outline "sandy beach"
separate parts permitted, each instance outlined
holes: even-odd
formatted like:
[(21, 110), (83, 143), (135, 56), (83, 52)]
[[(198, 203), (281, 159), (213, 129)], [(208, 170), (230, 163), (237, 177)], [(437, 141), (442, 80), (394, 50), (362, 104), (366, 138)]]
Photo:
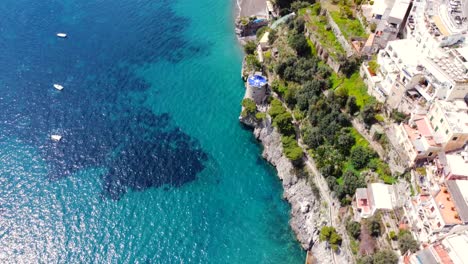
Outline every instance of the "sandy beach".
[(236, 15), (239, 16), (266, 16), (266, 0), (236, 0), (237, 9), (236, 11)]

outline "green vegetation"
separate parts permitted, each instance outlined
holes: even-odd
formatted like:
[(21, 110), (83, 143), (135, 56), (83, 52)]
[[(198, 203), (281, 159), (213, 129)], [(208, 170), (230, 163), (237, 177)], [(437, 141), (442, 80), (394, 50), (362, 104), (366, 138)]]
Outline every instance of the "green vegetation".
[(401, 230), (398, 235), (398, 240), (399, 248), (402, 253), (403, 254), (409, 251), (413, 253), (419, 250), (419, 245), (410, 232), (405, 230)]
[(359, 73), (355, 72), (357, 73), (352, 74), (349, 78), (345, 77), (340, 77), (336, 76), (330, 80), (333, 82), (332, 87), (342, 89), (346, 89), (348, 92), (348, 96), (354, 96), (356, 99), (356, 103), (361, 109), (367, 104), (372, 103), (375, 99), (367, 93), (367, 87), (363, 80), (360, 78)]
[(291, 34), (288, 38), (288, 42), (291, 47), (297, 52), (298, 56), (306, 56), (310, 54), (310, 47), (303, 33), (295, 33), (295, 34)]
[(398, 256), (393, 250), (389, 249), (383, 249), (373, 255), (368, 255), (361, 258), (357, 260), (357, 264), (398, 264), (399, 262)]
[(376, 75), (379, 69), (379, 63), (378, 65), (377, 61), (375, 57), (370, 61), (369, 60), (368, 66), (369, 64), (369, 69), (371, 73), (372, 74)]
[(262, 68), (262, 66), (260, 62), (258, 61), (257, 56), (254, 55), (254, 54), (250, 54), (245, 57), (246, 63), (246, 65), (247, 71), (260, 71)]
[(255, 41), (249, 40), (251, 41), (247, 41), (244, 46), (244, 52), (247, 54), (254, 54), (255, 51), (257, 47), (257, 45)]
[(325, 226), (321, 229), (319, 237), (320, 241), (326, 241), (330, 244), (331, 248), (335, 251), (337, 251), (340, 245), (341, 245), (342, 239), (340, 235), (339, 235), (334, 227), (330, 226)]
[(246, 98), (242, 100), (242, 105), (244, 108), (244, 109), (241, 114), (242, 117), (245, 117), (249, 115), (253, 115), (255, 114), (257, 109), (256, 106), (255, 102), (251, 99), (250, 98)]
[(266, 117), (266, 113), (262, 112), (257, 112), (255, 115), (256, 119), (259, 121), (263, 121)]
[(359, 222), (353, 221), (349, 221), (347, 224), (346, 228), (350, 236), (354, 238), (355, 239), (359, 239), (361, 231), (361, 225)]
[(256, 32), (256, 39), (259, 41), (264, 34), (265, 33), (269, 31), (269, 28), (266, 26), (259, 28)]
[(377, 24), (374, 22), (373, 22), (369, 25), (370, 28), (370, 30), (372, 33), (376, 33), (375, 32), (377, 28)]
[(293, 162), (294, 164), (298, 164), (301, 163), (303, 156), (303, 152), (301, 147), (299, 147), (295, 137), (291, 136), (282, 136), (281, 142), (282, 140), (283, 151), (287, 158)]
[(366, 219), (365, 223), (366, 227), (369, 231), (372, 237), (379, 237), (381, 234), (381, 226), (380, 219), (376, 216), (373, 217), (368, 219)]
[(391, 114), (391, 118), (395, 120), (395, 122), (401, 123), (402, 122), (407, 119), (407, 115), (403, 113), (396, 110), (393, 110)]
[(369, 163), (372, 158), (376, 157), (376, 153), (368, 147), (356, 146), (351, 149), (351, 162), (352, 164), (357, 170), (365, 168)]
[(377, 108), (373, 98), (367, 94), (367, 87), (356, 71), (360, 61), (357, 57), (347, 58), (341, 55), (337, 60), (341, 62), (348, 77), (332, 73), (328, 65), (316, 57), (311, 41), (304, 38), (302, 34), (296, 33), (303, 30), (304, 24), (309, 27), (311, 22), (322, 18), (313, 15), (319, 13), (319, 5), (314, 5), (309, 8), (301, 9), (299, 17), (278, 28), (278, 38), (274, 45), (279, 51), (279, 57), (273, 58), (266, 68), (273, 70), (279, 78), (273, 81), (271, 87), (281, 100), (273, 99), (270, 105), (269, 114), (272, 118), (272, 123), (282, 135), (282, 142), (285, 155), (297, 166), (303, 158), (303, 150), (298, 146), (296, 136), (296, 128), (292, 123), (293, 117), (281, 102), (285, 103), (289, 109), (293, 109), (295, 120), (301, 123), (301, 138), (303, 143), (308, 146), (307, 152), (312, 156), (330, 188), (336, 195), (343, 205), (349, 204), (356, 188), (365, 187), (367, 174), (362, 172), (368, 170), (373, 170), (386, 182), (392, 181), (387, 165), (378, 159), (377, 155), (369, 148), (369, 144), (352, 126), (350, 119), (360, 113), (364, 120), (375, 118)]
[(332, 31), (331, 30), (328, 25), (326, 17), (319, 15), (320, 13), (321, 7), (319, 3), (317, 3), (308, 8), (302, 9), (299, 12), (299, 14), (304, 16), (304, 20), (306, 21), (306, 26), (309, 30), (309, 32), (313, 32), (321, 46), (328, 50), (328, 53), (331, 57), (336, 58), (340, 55), (345, 54), (345, 52), (343, 48)]
[(366, 34), (365, 30), (358, 19), (354, 17), (351, 10), (347, 6), (343, 6), (340, 10), (340, 12), (336, 11), (330, 12), (331, 16), (340, 29), (340, 30), (346, 39), (349, 40), (353, 37), (358, 37), (367, 38), (367, 34)]

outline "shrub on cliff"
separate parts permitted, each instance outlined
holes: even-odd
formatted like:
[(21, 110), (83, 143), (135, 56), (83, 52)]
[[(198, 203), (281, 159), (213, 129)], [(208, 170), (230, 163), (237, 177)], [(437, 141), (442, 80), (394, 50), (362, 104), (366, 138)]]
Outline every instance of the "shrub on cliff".
[(321, 229), (319, 237), (320, 241), (328, 241), (331, 247), (334, 251), (337, 251), (342, 242), (342, 238), (341, 237), (337, 232), (335, 228), (331, 226), (325, 226)]
[(294, 136), (282, 136), (281, 141), (282, 141), (283, 151), (285, 155), (289, 160), (293, 162), (294, 165), (297, 165), (301, 163), (303, 157), (303, 153), (302, 148), (298, 146), (297, 142)]
[(254, 54), (250, 54), (245, 57), (247, 69), (249, 71), (260, 71), (262, 68), (262, 64), (258, 61), (257, 56), (253, 55)]
[(280, 101), (276, 99), (273, 99), (270, 104), (270, 107), (268, 112), (269, 114), (273, 119), (278, 115), (286, 112), (286, 109), (285, 109)]
[(256, 45), (255, 41), (249, 40), (251, 41), (247, 41), (244, 46), (244, 50), (246, 54), (254, 54), (255, 51), (257, 47), (257, 43)]
[(287, 136), (291, 135), (295, 135), (295, 129), (293, 123), (292, 125), (293, 118), (292, 120), (292, 115), (288, 112), (284, 112), (284, 113), (277, 115), (273, 120), (273, 125), (278, 128), (279, 132), (282, 134)]
[(242, 105), (244, 108), (244, 109), (241, 114), (244, 118), (245, 117), (249, 115), (253, 115), (255, 114), (257, 109), (256, 106), (255, 102), (251, 99), (250, 98), (246, 98), (242, 100)]

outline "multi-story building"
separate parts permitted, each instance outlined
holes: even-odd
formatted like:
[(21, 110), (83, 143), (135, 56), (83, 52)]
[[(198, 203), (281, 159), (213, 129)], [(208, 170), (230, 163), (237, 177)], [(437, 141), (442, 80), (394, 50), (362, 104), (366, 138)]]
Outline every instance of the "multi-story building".
[(468, 181), (458, 181), (448, 181), (444, 184), (440, 186), (440, 190), (434, 195), (424, 191), (420, 194), (412, 198), (405, 204), (404, 209), (412, 231), (421, 242), (427, 242), (431, 243), (448, 235), (458, 230), (466, 228), (468, 223), (468, 207), (466, 198), (464, 193), (468, 192)]
[(429, 121), (434, 132), (434, 138), (437, 143), (442, 145), (442, 149), (447, 152), (462, 148), (468, 141), (468, 108), (466, 102), (463, 100), (457, 100), (452, 102), (440, 101), (435, 101), (430, 107), (428, 114)]
[(414, 264), (430, 264), (434, 263), (449, 264), (468, 264), (468, 231), (460, 232), (459, 233), (448, 236), (443, 239), (432, 244), (424, 249), (417, 252), (410, 256), (409, 263)]
[(436, 141), (433, 135), (434, 133), (428, 120), (426, 115), (413, 115), (408, 124), (402, 123), (395, 129), (397, 138), (400, 144), (403, 148), (409, 158), (408, 162), (408, 166), (413, 167), (418, 160), (431, 160), (435, 158), (438, 152), (442, 150), (442, 145)]
[(424, 160), (431, 160), (435, 158), (439, 152), (451, 152), (462, 148), (468, 143), (468, 107), (464, 100), (458, 100), (451, 102), (437, 100), (432, 103), (427, 113), (422, 112), (418, 114), (413, 113), (408, 123), (402, 123), (396, 127), (396, 137), (409, 158), (408, 163), (410, 167), (415, 165), (417, 161)]

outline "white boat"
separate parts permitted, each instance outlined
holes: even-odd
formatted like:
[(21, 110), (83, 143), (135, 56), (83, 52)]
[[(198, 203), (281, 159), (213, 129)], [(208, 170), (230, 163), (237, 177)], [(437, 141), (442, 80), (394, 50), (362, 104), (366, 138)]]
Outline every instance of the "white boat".
[(56, 37), (65, 38), (67, 37), (67, 34), (65, 33), (57, 33), (56, 35), (58, 36)]
[(54, 88), (60, 91), (63, 90), (64, 87), (63, 86), (58, 84), (54, 84), (54, 86), (53, 84)]
[(52, 140), (57, 142), (61, 140), (62, 136), (58, 135), (51, 135), (51, 138)]

